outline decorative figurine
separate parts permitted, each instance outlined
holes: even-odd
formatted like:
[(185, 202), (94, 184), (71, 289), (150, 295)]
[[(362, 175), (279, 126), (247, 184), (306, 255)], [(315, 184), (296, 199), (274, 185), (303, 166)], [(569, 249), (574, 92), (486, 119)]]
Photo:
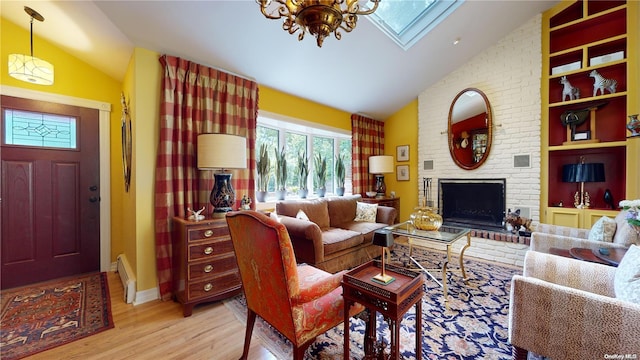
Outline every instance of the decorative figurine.
[(246, 193), (241, 200), (241, 209), (244, 210), (250, 210), (250, 205), (252, 202), (251, 198), (247, 197)]
[(187, 218), (190, 220), (199, 221), (204, 219), (206, 217), (203, 215), (201, 215), (201, 212), (204, 211), (205, 207), (203, 206), (200, 210), (196, 211), (191, 210), (190, 208), (187, 208), (187, 211), (192, 214)]
[(580, 98), (580, 92), (579, 88), (573, 87), (569, 81), (567, 80), (566, 76), (562, 76), (560, 80), (560, 82), (563, 86), (562, 97), (562, 101), (566, 101), (565, 100), (568, 95), (570, 101), (571, 100), (575, 100)]
[(617, 81), (613, 79), (606, 79), (595, 70), (590, 72), (589, 77), (594, 78), (594, 84), (593, 95), (595, 98), (599, 89), (602, 96), (605, 94), (605, 89), (612, 93), (616, 93)]

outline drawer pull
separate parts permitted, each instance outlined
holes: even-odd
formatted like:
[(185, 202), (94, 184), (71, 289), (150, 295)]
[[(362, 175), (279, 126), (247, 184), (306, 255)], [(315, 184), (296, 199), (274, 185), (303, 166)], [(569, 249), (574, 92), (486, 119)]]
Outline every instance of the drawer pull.
[(204, 253), (205, 255), (209, 255), (213, 253), (213, 248), (211, 246), (204, 248)]
[(209, 273), (213, 270), (213, 266), (209, 264), (210, 265), (206, 265), (204, 269), (204, 271), (205, 273)]
[(204, 232), (204, 236), (207, 237), (211, 237), (213, 234), (213, 230), (209, 230), (211, 229), (207, 230)]
[(211, 290), (212, 290), (213, 286), (211, 283), (207, 283), (204, 287), (204, 291), (207, 292)]

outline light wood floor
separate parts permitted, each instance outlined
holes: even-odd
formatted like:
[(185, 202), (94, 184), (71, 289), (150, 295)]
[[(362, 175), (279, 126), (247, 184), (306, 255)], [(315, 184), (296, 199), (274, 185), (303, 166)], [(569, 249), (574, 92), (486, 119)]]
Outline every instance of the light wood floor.
[[(245, 326), (220, 302), (196, 306), (191, 317), (182, 317), (182, 306), (172, 301), (155, 301), (135, 306), (124, 302), (122, 285), (116, 273), (108, 272), (108, 278), (113, 318), (115, 327), (95, 335), (28, 357), (28, 359), (152, 359), (156, 360), (173, 359), (199, 359), (236, 360), (240, 358), (243, 349)], [(251, 344), (249, 359), (277, 360), (270, 352), (263, 347), (259, 339), (254, 334)]]

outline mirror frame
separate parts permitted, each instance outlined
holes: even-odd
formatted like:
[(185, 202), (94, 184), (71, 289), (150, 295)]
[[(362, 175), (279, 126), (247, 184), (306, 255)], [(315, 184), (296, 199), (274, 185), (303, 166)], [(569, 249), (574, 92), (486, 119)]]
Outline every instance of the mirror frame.
[[(458, 167), (467, 170), (472, 170), (481, 166), (487, 159), (490, 152), (492, 141), (492, 131), (493, 125), (491, 107), (487, 97), (482, 91), (476, 88), (466, 88), (457, 94), (451, 104), (448, 117), (448, 124), (447, 131), (449, 151), (451, 157)], [(469, 91), (474, 91), (481, 95), (484, 102), (487, 116), (486, 124), (487, 130), (487, 143), (485, 152), (479, 161), (469, 165), (462, 162), (455, 155), (455, 142), (454, 135), (452, 131), (452, 118), (453, 110), (457, 100), (465, 93)]]

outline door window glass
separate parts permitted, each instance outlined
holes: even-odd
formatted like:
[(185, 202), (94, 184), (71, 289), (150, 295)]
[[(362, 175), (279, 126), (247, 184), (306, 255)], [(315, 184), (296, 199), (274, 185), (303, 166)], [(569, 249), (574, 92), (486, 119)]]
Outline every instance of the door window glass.
[(70, 149), (77, 149), (77, 119), (73, 117), (41, 113), (9, 109), (5, 109), (3, 114), (4, 122), (4, 143), (8, 145), (15, 145), (35, 147), (57, 148)]

